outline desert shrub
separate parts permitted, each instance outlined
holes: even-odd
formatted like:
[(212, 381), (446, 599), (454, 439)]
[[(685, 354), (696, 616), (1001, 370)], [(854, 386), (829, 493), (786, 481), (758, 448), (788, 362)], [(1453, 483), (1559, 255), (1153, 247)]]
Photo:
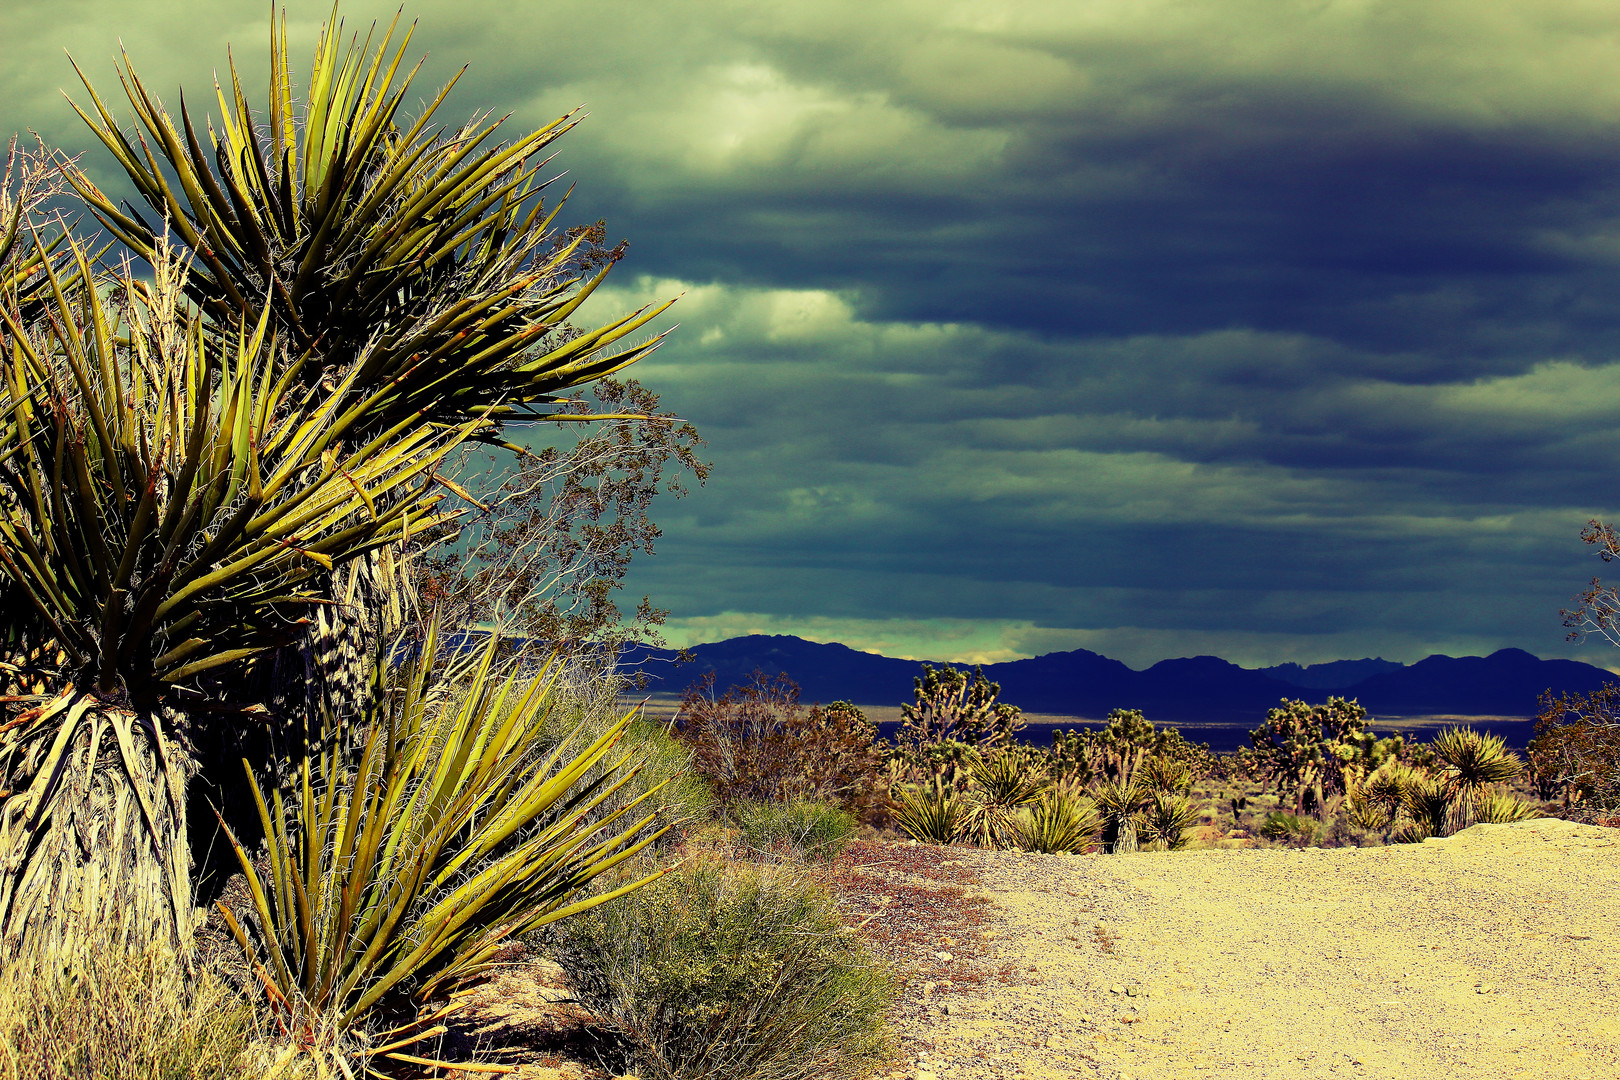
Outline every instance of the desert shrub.
[(1186, 845), (1188, 831), (1196, 825), (1199, 819), (1198, 809), (1184, 796), (1161, 791), (1155, 792), (1146, 806), (1141, 825), (1141, 833), (1151, 849), (1164, 851), (1179, 850)]
[(1533, 781), (1542, 799), (1561, 798), (1564, 806), (1604, 814), (1620, 809), (1620, 684), (1610, 683), (1588, 694), (1543, 695), (1535, 736), (1528, 748)]
[(1319, 826), (1313, 819), (1300, 815), (1278, 811), (1273, 811), (1266, 816), (1259, 829), (1260, 834), (1267, 839), (1285, 843), (1308, 845), (1316, 838)]
[(894, 993), (894, 980), (840, 923), (829, 895), (792, 867), (726, 864), (713, 857), (698, 857), (642, 890), (550, 927), (536, 942), (562, 966), (582, 1003), (617, 1026), (632, 1048), (642, 1080), (806, 1080), (862, 1077), (889, 1055), (883, 1017)]
[[(714, 798), (709, 786), (693, 772), (691, 751), (674, 738), (667, 725), (650, 720), (638, 712), (624, 727), (618, 748), (640, 762), (639, 772), (591, 813), (591, 820), (604, 820), (647, 795), (642, 812), (658, 809), (662, 820), (679, 825), (707, 819), (712, 814)], [(609, 657), (578, 656), (559, 673), (554, 685), (552, 706), (544, 718), (529, 750), (530, 760), (538, 765), (569, 739), (587, 746), (622, 720), (625, 710), (620, 701), (630, 688), (630, 680), (615, 670)], [(584, 776), (583, 783), (593, 783), (608, 774), (613, 760), (598, 761)], [(679, 828), (667, 836), (678, 836)]]
[(963, 798), (937, 778), (926, 784), (897, 789), (893, 797), (893, 813), (895, 822), (905, 833), (918, 841), (941, 844), (949, 844), (961, 838), (968, 828), (970, 810)]
[(799, 703), (799, 688), (785, 673), (770, 677), (756, 670), (748, 682), (715, 698), (712, 672), (694, 683), (685, 694), (673, 729), (678, 740), (692, 752), (695, 771), (710, 783), (723, 806), (740, 801), (785, 801), (804, 799), (835, 803), (861, 816), (881, 804), (883, 756), (875, 727), (858, 708), (843, 701), (807, 710)]
[(1021, 850), (1044, 853), (1071, 853), (1079, 851), (1095, 842), (1103, 824), (1102, 817), (1093, 801), (1068, 788), (1054, 788), (1048, 790), (1032, 805), (1015, 818), (1013, 825), (1013, 843)]
[(732, 804), (731, 813), (739, 828), (739, 839), (746, 846), (759, 852), (825, 862), (835, 857), (853, 840), (858, 823), (852, 815), (838, 807), (809, 800), (797, 799), (786, 803), (741, 802)]
[(115, 949), (91, 950), (78, 967), (66, 970), (13, 963), (0, 973), (0, 1077), (5, 1080), (286, 1080), (306, 1075), (307, 1064), (261, 1040), (260, 1023), (249, 1003), (207, 968), (189, 980), (171, 955), (157, 952), (129, 955)]

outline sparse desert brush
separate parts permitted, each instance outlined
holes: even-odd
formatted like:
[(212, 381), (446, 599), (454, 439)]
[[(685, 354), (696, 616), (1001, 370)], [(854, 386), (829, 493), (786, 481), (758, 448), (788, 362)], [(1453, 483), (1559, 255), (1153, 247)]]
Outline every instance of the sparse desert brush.
[(673, 730), (678, 740), (692, 752), (695, 771), (709, 783), (722, 806), (736, 801), (777, 802), (805, 799), (835, 803), (860, 816), (877, 807), (883, 785), (883, 756), (875, 727), (857, 707), (844, 702), (807, 709), (799, 703), (799, 688), (785, 673), (772, 677), (757, 670), (746, 683), (715, 697), (713, 673), (693, 684), (684, 695)]
[(791, 864), (746, 865), (700, 854), (652, 885), (543, 931), (534, 941), (563, 967), (582, 1003), (617, 1027), (633, 1049), (637, 1073), (645, 1080), (839, 1080), (866, 1075), (890, 1053), (883, 1017), (895, 991), (894, 979), (841, 924), (829, 895)]
[(848, 846), (857, 831), (857, 823), (853, 815), (836, 806), (805, 799), (797, 799), (786, 803), (746, 802), (732, 804), (731, 813), (738, 826), (738, 838), (743, 845), (758, 854), (821, 862), (830, 861)]
[(1307, 846), (1315, 840), (1320, 829), (1319, 823), (1309, 817), (1280, 811), (1273, 811), (1267, 815), (1259, 830), (1262, 836), (1270, 840), (1302, 846)]
[(1588, 694), (1544, 695), (1534, 737), (1528, 748), (1534, 782), (1542, 800), (1561, 798), (1567, 813), (1607, 816), (1620, 809), (1620, 684), (1610, 683)]

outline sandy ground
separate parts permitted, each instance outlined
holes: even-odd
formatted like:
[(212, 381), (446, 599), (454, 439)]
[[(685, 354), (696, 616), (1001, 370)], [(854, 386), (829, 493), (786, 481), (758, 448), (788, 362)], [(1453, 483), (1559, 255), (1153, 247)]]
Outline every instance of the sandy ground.
[(1117, 856), (1044, 856), (952, 850), (975, 874), (992, 907), (984, 966), (1001, 974), (969, 992), (937, 995), (903, 1024), (907, 1057), (888, 1075), (926, 1080), (1078, 1077), (1135, 1080), (1205, 1077), (1525, 1078), (1614, 1080), (1620, 1065), (1620, 831), (1544, 820), (1503, 826), (1481, 825), (1444, 841), (1376, 849), (1220, 850)]

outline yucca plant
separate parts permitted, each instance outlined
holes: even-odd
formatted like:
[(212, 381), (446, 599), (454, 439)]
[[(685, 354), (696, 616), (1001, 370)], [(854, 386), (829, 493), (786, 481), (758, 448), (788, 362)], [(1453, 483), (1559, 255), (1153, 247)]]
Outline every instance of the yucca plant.
[[(632, 710), (587, 746), (559, 744), (536, 766), (532, 752), (548, 721), (559, 662), (528, 678), (493, 673), (499, 642), (493, 638), (470, 672), (452, 669), (445, 688), (429, 682), (439, 656), (434, 625), (419, 655), (392, 673), (378, 657), (370, 706), (354, 722), (332, 715), (317, 752), (304, 760), (289, 803), (269, 777), (247, 774), (270, 851), (262, 866), (230, 835), (253, 899), (253, 923), (222, 909), (290, 1032), (320, 1054), (372, 1056), (413, 1065), (437, 1064), (408, 1051), (444, 1030), (439, 1024), (456, 1006), (431, 1007), (461, 984), (487, 971), (499, 946), (511, 938), (625, 894), (663, 871), (575, 901), (579, 888), (641, 851), (669, 827), (655, 828), (657, 812), (637, 817), (636, 809), (656, 788), (603, 817), (594, 812), (632, 779), (640, 763), (621, 757), (589, 782), (586, 775), (613, 751), (636, 712)], [(359, 739), (340, 729), (353, 722)]]
[(968, 759), (967, 770), (971, 785), (966, 796), (968, 814), (964, 832), (978, 845), (990, 848), (1005, 848), (1014, 843), (1014, 820), (1020, 810), (1037, 800), (1049, 784), (1044, 772), (1026, 757), (1010, 748), (986, 755), (975, 753)]
[(1079, 793), (1064, 786), (1048, 790), (1031, 806), (1014, 819), (1013, 834), (1016, 846), (1023, 850), (1044, 853), (1071, 853), (1079, 851), (1094, 842), (1103, 825), (1103, 820), (1094, 802)]
[(1410, 843), (1420, 842), (1426, 838), (1446, 836), (1453, 808), (1454, 794), (1446, 782), (1438, 778), (1425, 776), (1414, 780), (1405, 786), (1402, 797), (1402, 807), (1410, 822), (1393, 837), (1399, 842)]
[(1104, 849), (1113, 855), (1138, 851), (1138, 813), (1151, 801), (1151, 794), (1134, 781), (1127, 783), (1108, 781), (1097, 788), (1093, 797), (1097, 808), (1102, 815), (1104, 823), (1102, 841)]
[(349, 439), (358, 418), (298, 385), (303, 356), (287, 361), (267, 325), (216, 335), (176, 304), (185, 269), (160, 256), (154, 283), (118, 278), (116, 307), (96, 287), (70, 287), (94, 279), (87, 253), (70, 241), (71, 279), (42, 263), (51, 296), (44, 317), (25, 322), (13, 297), (0, 297), (4, 381), (0, 388), (0, 627), (12, 671), (42, 692), (16, 702), (0, 733), (0, 768), (8, 801), (0, 818), (0, 933), (7, 951), (45, 930), (47, 948), (69, 948), (85, 927), (125, 924), (132, 939), (184, 943), (191, 915), (183, 788), (195, 768), (192, 713), (202, 700), (201, 681), (290, 640), (311, 607), (323, 602), (331, 569), (410, 532), (446, 523), (432, 471), (468, 434), (469, 427), (406, 426), (363, 441)]
[(1477, 796), (1475, 804), (1475, 820), (1482, 823), (1502, 824), (1525, 820), (1540, 816), (1538, 809), (1533, 805), (1524, 801), (1509, 793), (1497, 791), (1485, 791)]
[(1164, 851), (1179, 850), (1186, 846), (1188, 833), (1199, 821), (1199, 812), (1185, 796), (1160, 791), (1154, 793), (1146, 807), (1141, 829), (1150, 849)]
[[(216, 328), (253, 327), (263, 320), (305, 360), (294, 378), (319, 399), (335, 399), (357, 443), (399, 427), (475, 422), (468, 437), (526, 452), (504, 435), (503, 420), (643, 420), (636, 415), (593, 416), (569, 403), (572, 390), (618, 371), (657, 347), (662, 337), (625, 342), (669, 305), (652, 304), (588, 330), (567, 323), (624, 252), (603, 247), (601, 227), (555, 229), (563, 201), (544, 202), (551, 145), (580, 119), (574, 112), (503, 143), (504, 122), (479, 117), (448, 132), (434, 121), (454, 79), (411, 118), (404, 114), (419, 66), (407, 67), (411, 30), (398, 25), (347, 40), (335, 5), (319, 36), (302, 101), (296, 95), (284, 13), (271, 15), (267, 109), (253, 113), (233, 60), (225, 86), (214, 86), (219, 115), (201, 121), (180, 97), (179, 116), (170, 113), (124, 57), (119, 75), (136, 126), (128, 130), (81, 72), (89, 102), (79, 113), (127, 174), (144, 207), (121, 206), (69, 163), (63, 173), (100, 222), (137, 257), (152, 262), (172, 242), (192, 258), (186, 293)], [(416, 607), (411, 581), (396, 557), (401, 544), (337, 570), (327, 588), (329, 607), (319, 611), (279, 670), (313, 674), (256, 694), (287, 711), (358, 707), (366, 656)]]
[(414, 119), (401, 115), (420, 65), (404, 70), (412, 27), (399, 34), (398, 16), (373, 49), (355, 36), (346, 44), (336, 3), (317, 43), (304, 100), (295, 99), (284, 14), (272, 15), (268, 111), (254, 115), (232, 59), (227, 87), (214, 86), (219, 112), (201, 132), (182, 98), (177, 118), (150, 92), (125, 54), (119, 74), (138, 128), (129, 134), (81, 71), (90, 108), (75, 108), (128, 175), (148, 211), (119, 206), (76, 168), (66, 176), (101, 222), (136, 255), (151, 262), (165, 245), (162, 222), (196, 261), (186, 292), (219, 325), (256, 324), (264, 316), (300, 350), (316, 356), (301, 378), (364, 408), (372, 428), (415, 416), (445, 420), (557, 414), (558, 394), (617, 371), (658, 345), (659, 338), (612, 350), (669, 305), (650, 305), (591, 330), (576, 332), (564, 324), (605, 277), (623, 249), (603, 250), (599, 230), (553, 231), (561, 201), (546, 209), (541, 198), (550, 145), (580, 120), (577, 112), (501, 143), (502, 120), (476, 119), (445, 134), (433, 118), (456, 80), (440, 89)]
[(967, 828), (969, 809), (960, 795), (936, 777), (926, 786), (913, 790), (901, 788), (893, 796), (895, 822), (903, 831), (918, 841), (940, 844), (950, 844), (961, 838)]
[(1437, 835), (1450, 835), (1473, 824), (1476, 820), (1475, 807), (1480, 796), (1489, 785), (1511, 781), (1521, 774), (1523, 766), (1518, 754), (1506, 747), (1504, 738), (1466, 728), (1449, 728), (1439, 734), (1431, 745), (1440, 768), (1439, 775), (1451, 798), (1444, 830)]

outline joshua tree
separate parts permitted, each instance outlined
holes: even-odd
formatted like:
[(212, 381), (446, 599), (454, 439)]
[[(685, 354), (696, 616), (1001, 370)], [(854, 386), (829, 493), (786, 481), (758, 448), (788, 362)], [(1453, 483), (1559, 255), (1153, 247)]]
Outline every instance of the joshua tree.
[(970, 674), (948, 666), (936, 669), (924, 663), (922, 676), (915, 679), (915, 701), (901, 706), (902, 724), (896, 737), (897, 749), (912, 770), (952, 774), (951, 780), (974, 754), (992, 753), (1011, 745), (1017, 732), (1025, 725), (1019, 708), (999, 701), (1000, 685), (986, 679), (978, 666)]

